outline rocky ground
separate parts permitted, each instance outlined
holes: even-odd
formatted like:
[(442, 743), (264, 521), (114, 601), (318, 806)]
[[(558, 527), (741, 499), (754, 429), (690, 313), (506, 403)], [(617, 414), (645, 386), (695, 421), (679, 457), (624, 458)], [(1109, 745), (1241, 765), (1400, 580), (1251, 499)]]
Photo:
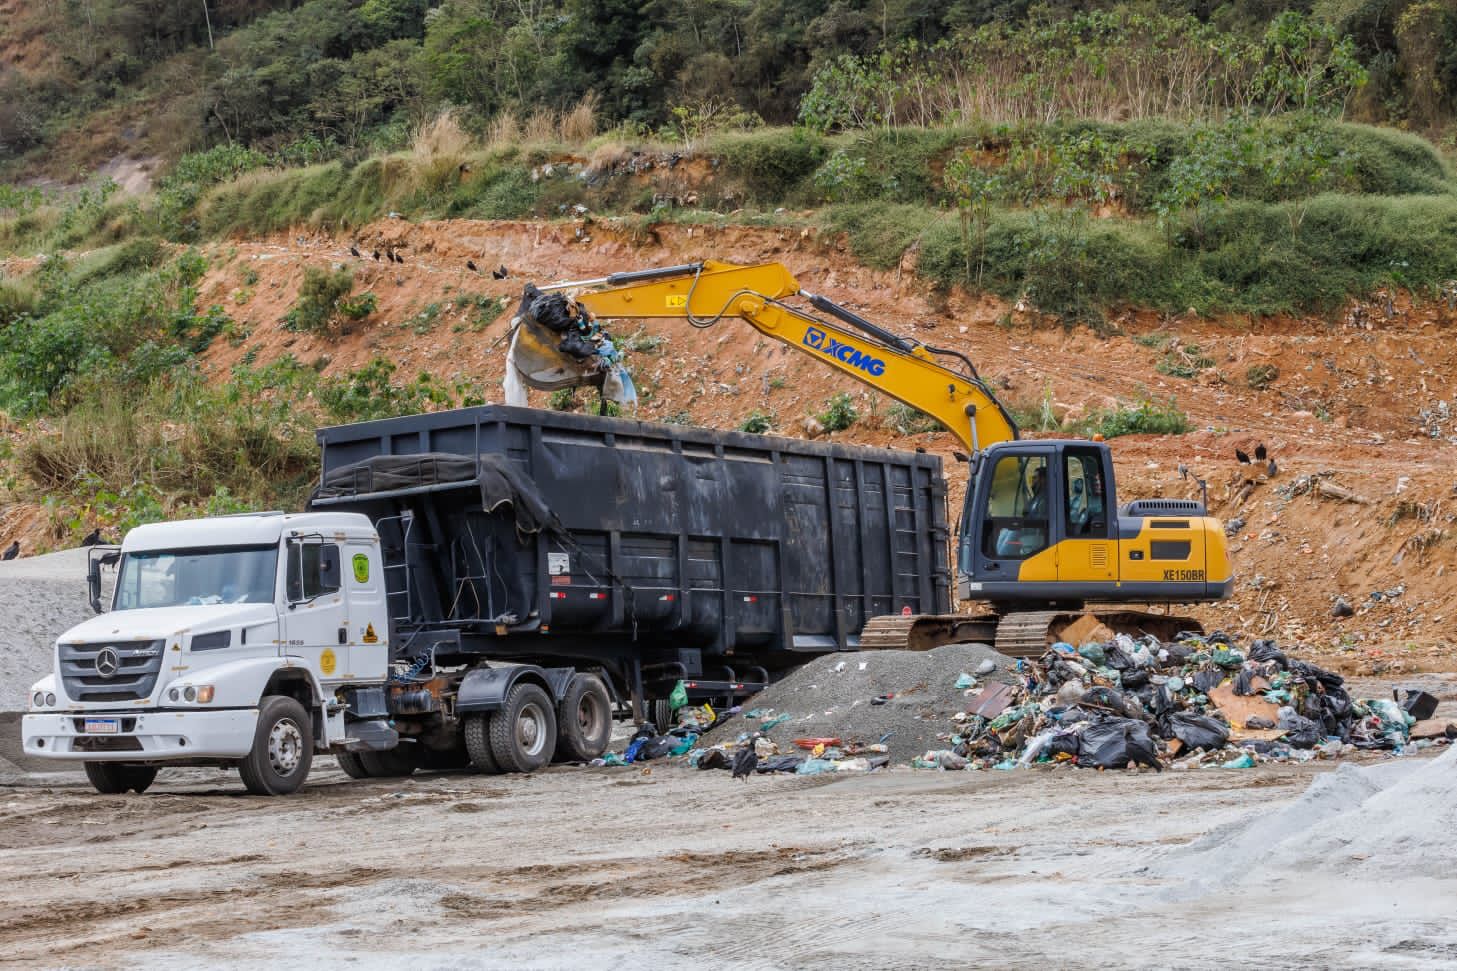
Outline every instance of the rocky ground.
[(280, 801), (243, 796), (233, 779), (201, 770), (176, 771), (146, 796), (100, 797), (75, 785), (0, 789), (0, 878), (17, 891), (0, 896), (0, 963), (21, 967), (335, 967), (504, 968), (657, 967), (830, 968), (1047, 967), (1092, 959), (1104, 966), (1220, 968), (1236, 962), (1275, 968), (1436, 965), (1457, 960), (1457, 931), (1453, 931), (1453, 749), (1443, 757), (1332, 764), (1133, 773), (1033, 769), (1010, 772), (892, 772), (855, 776), (729, 778), (728, 773), (662, 767), (552, 770), (532, 776), (439, 775), (360, 783), (322, 767), (301, 794)]

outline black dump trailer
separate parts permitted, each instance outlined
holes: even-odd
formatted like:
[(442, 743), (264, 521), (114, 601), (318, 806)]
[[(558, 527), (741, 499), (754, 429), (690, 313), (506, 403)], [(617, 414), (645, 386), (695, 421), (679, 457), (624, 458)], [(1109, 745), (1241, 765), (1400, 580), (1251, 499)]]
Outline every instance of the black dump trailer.
[(442, 666), (496, 660), (601, 670), (621, 697), (662, 700), (680, 679), (695, 698), (744, 697), (809, 655), (856, 649), (867, 619), (891, 613), (945, 613), (950, 609), (946, 487), (937, 456), (503, 406), (486, 406), (321, 429), (322, 477), (311, 507), (365, 512), (376, 524), (382, 540), (397, 661)]

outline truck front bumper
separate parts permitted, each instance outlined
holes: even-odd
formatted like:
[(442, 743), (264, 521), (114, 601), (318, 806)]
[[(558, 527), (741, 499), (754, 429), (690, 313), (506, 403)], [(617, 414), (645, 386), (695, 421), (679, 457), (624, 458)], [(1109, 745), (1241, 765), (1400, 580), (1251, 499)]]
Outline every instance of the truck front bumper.
[[(28, 714), (22, 718), (23, 751), (27, 756), (74, 761), (156, 762), (216, 758), (241, 758), (251, 750), (258, 717), (258, 709), (231, 709), (223, 710), (149, 711)], [(95, 735), (85, 731), (86, 719), (119, 719), (120, 731)]]

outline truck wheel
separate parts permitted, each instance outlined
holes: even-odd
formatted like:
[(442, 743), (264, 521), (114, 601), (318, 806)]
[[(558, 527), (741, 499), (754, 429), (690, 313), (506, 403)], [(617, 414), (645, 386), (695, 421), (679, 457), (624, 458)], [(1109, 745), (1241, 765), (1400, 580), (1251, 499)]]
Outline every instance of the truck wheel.
[(676, 710), (667, 699), (658, 699), (653, 702), (650, 716), (660, 734), (666, 734), (677, 725), (674, 717)]
[(261, 795), (287, 795), (301, 787), (310, 770), (314, 745), (311, 720), (303, 705), (291, 697), (275, 695), (265, 697), (260, 706), (254, 743), (249, 753), (239, 764), (239, 773), (248, 792)]
[(120, 794), (130, 790), (139, 794), (145, 792), (155, 779), (158, 770), (155, 766), (94, 762), (85, 762), (84, 767), (88, 779), (99, 794)]
[(336, 756), (339, 766), (349, 777), (359, 780), (370, 778), (370, 773), (363, 763), (358, 753), (350, 752), (342, 752)]
[(464, 725), (464, 739), (469, 760), (481, 773), (496, 774), (502, 771), (493, 754), (490, 739), (490, 726), (493, 716), (489, 713), (467, 716)]
[(502, 709), (491, 717), (489, 731), (491, 751), (501, 770), (529, 773), (547, 764), (554, 753), (557, 741), (557, 728), (554, 708), (548, 695), (541, 687), (530, 683), (519, 683), (512, 688)]
[(389, 777), (406, 777), (412, 775), (417, 767), (413, 754), (402, 747), (380, 751), (363, 751), (359, 753), (360, 760), (370, 777), (384, 778)]
[(610, 742), (612, 729), (611, 702), (607, 689), (598, 676), (578, 673), (573, 677), (557, 710), (558, 738), (555, 753), (555, 761), (570, 762), (587, 762), (602, 755)]

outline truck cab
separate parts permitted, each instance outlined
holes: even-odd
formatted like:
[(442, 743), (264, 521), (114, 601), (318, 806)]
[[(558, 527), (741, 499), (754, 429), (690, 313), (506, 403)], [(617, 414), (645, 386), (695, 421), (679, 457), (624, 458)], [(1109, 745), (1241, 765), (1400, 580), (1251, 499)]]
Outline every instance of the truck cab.
[[(93, 785), (102, 792), (144, 791), (163, 765), (237, 766), (249, 791), (280, 795), (300, 787), (316, 752), (346, 743), (341, 688), (384, 683), (388, 675), (390, 629), (378, 534), (367, 516), (351, 513), (317, 512), (300, 514), (267, 513), (145, 525), (131, 531), (120, 548), (99, 549), (92, 553), (93, 604), (99, 614), (57, 638), (53, 673), (35, 684), (22, 728), (24, 751), (31, 756), (83, 763)], [(107, 611), (101, 612), (99, 567), (102, 560), (116, 564), (116, 580)]]

